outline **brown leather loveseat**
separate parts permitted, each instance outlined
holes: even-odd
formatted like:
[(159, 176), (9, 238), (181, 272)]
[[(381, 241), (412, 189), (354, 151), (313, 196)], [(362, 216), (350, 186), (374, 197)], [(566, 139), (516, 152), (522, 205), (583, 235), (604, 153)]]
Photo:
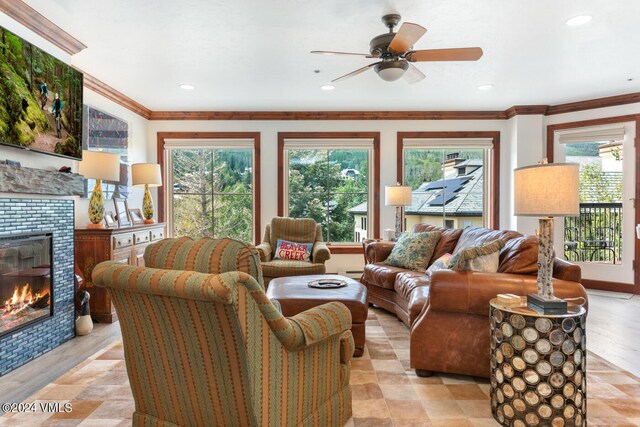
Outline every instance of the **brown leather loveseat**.
[[(497, 273), (489, 273), (470, 271), (439, 270), (429, 274), (395, 267), (383, 264), (393, 248), (394, 242), (373, 242), (367, 246), (365, 256), (367, 260), (362, 280), (368, 291), (369, 302), (394, 313), (411, 329), (410, 342), (410, 364), (419, 376), (427, 376), (434, 372), (445, 372), (484, 377), (488, 377), (490, 372), (489, 301), (501, 292), (522, 295), (536, 293), (537, 269), (537, 237), (525, 236), (515, 231), (495, 230), (473, 227), (463, 229), (448, 229), (417, 223), (412, 232), (440, 231), (441, 235), (428, 266), (444, 254), (453, 253), (468, 247), (479, 246), (496, 239), (506, 241), (499, 255), (499, 268)], [(554, 291), (557, 296), (563, 298), (587, 297), (584, 289), (580, 283), (581, 273), (579, 266), (555, 258), (553, 276)]]

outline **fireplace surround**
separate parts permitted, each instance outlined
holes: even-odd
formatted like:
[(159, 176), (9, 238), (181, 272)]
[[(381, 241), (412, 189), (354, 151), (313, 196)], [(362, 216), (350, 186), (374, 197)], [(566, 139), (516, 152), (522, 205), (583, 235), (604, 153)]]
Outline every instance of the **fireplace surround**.
[[(0, 198), (0, 240), (4, 242), (29, 236), (51, 234), (51, 259), (49, 273), (43, 274), (45, 270), (31, 271), (35, 275), (40, 274), (39, 281), (44, 283), (48, 280), (51, 287), (49, 300), (51, 304), (50, 311), (43, 316), (0, 335), (0, 376), (4, 375), (18, 367), (67, 341), (75, 336), (74, 275), (74, 200), (64, 198), (46, 199), (26, 198)], [(33, 265), (44, 269), (47, 264), (45, 260), (34, 260)], [(26, 264), (29, 249), (23, 250)], [(0, 301), (0, 310), (5, 304), (5, 299)], [(41, 286), (35, 283), (34, 287)]]

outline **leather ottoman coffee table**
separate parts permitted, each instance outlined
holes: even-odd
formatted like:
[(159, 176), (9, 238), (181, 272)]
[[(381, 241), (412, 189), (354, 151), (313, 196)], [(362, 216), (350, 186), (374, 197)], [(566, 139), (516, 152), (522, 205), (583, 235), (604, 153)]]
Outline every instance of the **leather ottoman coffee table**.
[[(352, 333), (355, 345), (354, 357), (360, 357), (363, 353), (365, 341), (365, 323), (368, 315), (367, 288), (358, 281), (339, 275), (306, 275), (302, 276), (281, 277), (273, 279), (269, 282), (267, 293), (269, 299), (278, 301), (281, 306), (282, 314), (286, 317), (290, 317), (306, 310), (328, 302), (337, 301), (346, 305), (350, 310), (352, 317)], [(348, 286), (322, 289), (309, 287), (307, 283), (320, 279), (334, 279), (346, 281)]]

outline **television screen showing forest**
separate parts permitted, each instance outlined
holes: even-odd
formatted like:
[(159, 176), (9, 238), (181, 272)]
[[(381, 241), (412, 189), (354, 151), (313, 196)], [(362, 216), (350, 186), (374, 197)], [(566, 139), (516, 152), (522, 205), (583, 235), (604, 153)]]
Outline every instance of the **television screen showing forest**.
[(82, 112), (83, 78), (82, 73), (3, 28), (0, 27), (1, 32), (0, 45), (0, 143), (55, 155), (81, 159), (82, 155)]

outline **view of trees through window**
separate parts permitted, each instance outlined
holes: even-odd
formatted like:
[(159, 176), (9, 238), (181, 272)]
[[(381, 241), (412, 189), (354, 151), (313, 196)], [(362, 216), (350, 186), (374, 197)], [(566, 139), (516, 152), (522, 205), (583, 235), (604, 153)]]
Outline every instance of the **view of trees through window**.
[(482, 226), (484, 218), (484, 149), (455, 147), (447, 148), (420, 148), (404, 148), (404, 184), (412, 187), (412, 205), (405, 208), (405, 227), (410, 230), (416, 223), (426, 223), (451, 228), (463, 228), (469, 225)]
[(605, 141), (564, 144), (565, 161), (580, 164), (579, 183), (580, 213), (579, 217), (565, 217), (564, 222), (565, 246), (565, 258), (572, 261), (620, 263), (622, 259), (622, 209), (623, 171), (622, 166), (623, 146), (621, 141)]
[(248, 242), (253, 242), (253, 151), (249, 148), (232, 149), (224, 148), (201, 148), (197, 149), (170, 149), (172, 163), (171, 182), (173, 217), (173, 232), (175, 236), (190, 236), (196, 238), (207, 236), (216, 238), (229, 237)]
[(369, 149), (288, 149), (288, 217), (312, 218), (322, 226), (325, 241), (336, 242), (354, 242), (355, 219), (351, 209), (368, 201), (369, 185)]

